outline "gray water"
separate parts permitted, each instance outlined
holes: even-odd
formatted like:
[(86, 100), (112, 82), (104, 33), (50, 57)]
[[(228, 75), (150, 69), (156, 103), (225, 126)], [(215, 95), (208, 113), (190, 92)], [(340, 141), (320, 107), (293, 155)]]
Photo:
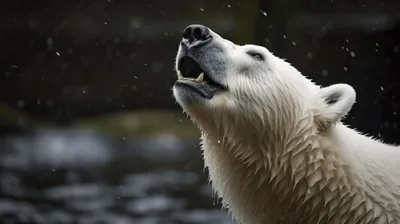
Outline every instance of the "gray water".
[(125, 139), (110, 138), (90, 130), (44, 129), (29, 133), (0, 137), (0, 219), (3, 224), (22, 223), (48, 224), (57, 223), (70, 223), (93, 224), (97, 223), (128, 224), (226, 224), (233, 223), (226, 210), (221, 210), (221, 204), (214, 198), (204, 170), (198, 142), (180, 142), (168, 135), (151, 140)]

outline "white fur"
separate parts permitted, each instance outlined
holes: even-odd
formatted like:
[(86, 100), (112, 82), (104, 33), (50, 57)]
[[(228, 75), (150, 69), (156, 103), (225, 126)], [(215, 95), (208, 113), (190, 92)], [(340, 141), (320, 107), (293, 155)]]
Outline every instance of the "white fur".
[[(211, 99), (189, 104), (185, 102), (185, 94), (176, 88), (173, 89), (175, 98), (201, 130), (205, 164), (208, 168), (213, 188), (223, 200), (234, 217), (242, 224), (312, 223), (364, 223), (400, 223), (400, 148), (382, 143), (343, 125), (340, 121), (350, 110), (355, 101), (355, 91), (351, 86), (344, 84), (337, 84), (324, 88), (317, 86), (288, 63), (274, 55), (263, 47), (251, 45), (237, 46), (212, 32), (216, 44), (224, 51), (223, 56), (218, 56), (219, 63), (225, 63), (227, 70), (222, 74), (218, 74), (229, 89)], [(254, 50), (264, 55), (265, 61), (256, 60), (247, 54), (247, 50)], [(324, 100), (336, 92), (342, 96), (334, 104), (327, 104)]]

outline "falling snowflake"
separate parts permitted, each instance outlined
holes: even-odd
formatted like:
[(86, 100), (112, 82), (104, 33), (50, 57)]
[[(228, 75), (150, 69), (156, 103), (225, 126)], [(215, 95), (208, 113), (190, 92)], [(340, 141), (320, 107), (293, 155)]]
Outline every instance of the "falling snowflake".
[(328, 71), (326, 69), (322, 69), (321, 73), (322, 77), (327, 77), (328, 75)]
[(269, 15), (265, 12), (261, 10), (259, 11), (265, 16)]

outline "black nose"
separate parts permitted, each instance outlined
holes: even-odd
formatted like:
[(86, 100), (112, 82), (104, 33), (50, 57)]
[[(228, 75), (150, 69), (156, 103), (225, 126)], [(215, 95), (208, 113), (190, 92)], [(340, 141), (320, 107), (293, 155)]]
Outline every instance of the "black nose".
[(186, 44), (188, 46), (201, 46), (205, 44), (209, 41), (211, 36), (210, 34), (210, 30), (206, 26), (200, 25), (189, 25), (183, 32), (183, 36), (182, 43)]

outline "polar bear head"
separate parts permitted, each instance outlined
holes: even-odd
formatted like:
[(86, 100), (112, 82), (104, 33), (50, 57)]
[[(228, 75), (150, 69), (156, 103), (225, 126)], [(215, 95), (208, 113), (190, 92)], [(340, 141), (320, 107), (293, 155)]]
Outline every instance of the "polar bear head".
[[(237, 45), (223, 38), (208, 28), (202, 25), (191, 25), (184, 30), (176, 59), (176, 71), (178, 75), (178, 79), (173, 87), (173, 93), (177, 101), (194, 122), (204, 131), (215, 134), (234, 135), (239, 132), (244, 139), (247, 134), (253, 138), (258, 133), (268, 133), (281, 136), (304, 125), (313, 126), (320, 130), (326, 130), (337, 122), (348, 113), (355, 101), (355, 91), (351, 86), (344, 84), (337, 84), (324, 88), (316, 85), (304, 76), (289, 63), (274, 55), (264, 47), (253, 45)], [(264, 134), (258, 134), (261, 138)]]

